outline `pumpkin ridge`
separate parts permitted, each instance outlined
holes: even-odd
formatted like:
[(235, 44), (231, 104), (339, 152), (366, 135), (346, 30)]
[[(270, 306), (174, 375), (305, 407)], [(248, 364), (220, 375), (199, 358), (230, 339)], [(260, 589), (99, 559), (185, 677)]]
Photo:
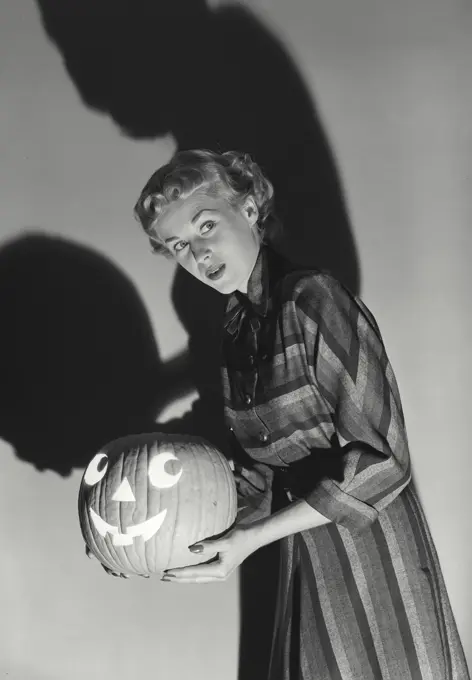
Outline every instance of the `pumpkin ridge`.
[[(110, 489), (110, 479), (112, 476), (114, 467), (110, 460), (109, 465), (108, 473), (102, 481), (98, 490), (98, 513), (103, 519), (108, 520), (108, 509), (106, 500), (111, 492)], [(113, 570), (119, 570), (118, 556), (114, 553), (111, 542), (111, 538), (106, 535), (104, 538), (104, 544), (108, 553), (110, 562), (111, 561)]]
[[(118, 486), (123, 481), (124, 459), (124, 454), (121, 454), (115, 464), (116, 465), (119, 461), (119, 467), (115, 474), (114, 479), (110, 479), (110, 494), (107, 494), (107, 498), (111, 499), (115, 490), (119, 487), (116, 486), (116, 480), (118, 477)], [(120, 566), (120, 563), (123, 563), (123, 555), (126, 559), (126, 550), (124, 546), (115, 546), (111, 536), (108, 536), (109, 543), (111, 544), (117, 564), (117, 572), (124, 572), (123, 566)], [(122, 515), (123, 507), (123, 503), (119, 502), (117, 514), (118, 532), (123, 533), (123, 520)], [(108, 513), (108, 506), (107, 511)]]
[[(143, 549), (143, 553), (142, 562), (147, 574), (150, 570), (149, 564), (148, 545), (144, 543)], [(151, 459), (150, 442), (146, 441), (144, 445), (146, 454), (146, 468), (149, 472), (149, 467)], [(150, 490), (149, 485), (147, 485), (146, 494), (146, 516), (150, 515), (149, 514), (150, 500)], [(154, 555), (151, 556), (154, 557)]]
[[(136, 515), (138, 511), (137, 507), (138, 503), (138, 477), (137, 454), (136, 450), (134, 447), (132, 456), (133, 460), (133, 492), (135, 499), (133, 510), (131, 512), (131, 523), (132, 525), (136, 524), (137, 519)], [(125, 555), (131, 572), (134, 572), (140, 569), (142, 560), (140, 560), (136, 550), (134, 551), (136, 559), (133, 559), (133, 550), (128, 550), (128, 546), (124, 546), (123, 549)], [(130, 520), (128, 517), (126, 529), (130, 524)], [(124, 475), (128, 478), (129, 474)], [(123, 469), (125, 465), (123, 460)]]
[[(179, 522), (182, 512), (181, 513), (182, 499), (182, 488), (178, 486), (175, 490), (177, 497), (177, 501), (174, 514), (173, 512), (173, 521), (171, 535), (174, 537), (178, 530)], [(172, 550), (172, 554), (169, 558), (173, 562), (168, 562), (167, 567), (171, 566), (175, 566), (173, 563), (175, 559), (174, 554), (174, 550)], [(190, 466), (190, 473), (188, 470), (189, 466), (185, 465), (183, 474), (190, 474), (192, 469)], [(178, 456), (178, 451), (174, 450), (174, 455)], [(180, 465), (184, 466), (183, 461)], [(186, 456), (184, 456), (185, 461)], [(169, 529), (170, 532), (170, 526)]]
[[(213, 467), (214, 477), (216, 486), (215, 493), (215, 498), (219, 498), (220, 494), (220, 490), (219, 477), (215, 458), (214, 458), (212, 454), (211, 459)], [(219, 518), (217, 512), (213, 516), (213, 529), (212, 534), (213, 536), (218, 533), (220, 533)]]

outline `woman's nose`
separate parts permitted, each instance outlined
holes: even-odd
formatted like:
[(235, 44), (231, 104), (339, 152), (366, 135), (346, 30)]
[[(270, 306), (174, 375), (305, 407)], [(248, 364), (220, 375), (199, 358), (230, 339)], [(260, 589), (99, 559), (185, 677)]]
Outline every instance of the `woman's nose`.
[(194, 258), (198, 264), (207, 260), (211, 258), (212, 252), (210, 248), (209, 248), (207, 244), (200, 245), (202, 246), (197, 245), (193, 247)]

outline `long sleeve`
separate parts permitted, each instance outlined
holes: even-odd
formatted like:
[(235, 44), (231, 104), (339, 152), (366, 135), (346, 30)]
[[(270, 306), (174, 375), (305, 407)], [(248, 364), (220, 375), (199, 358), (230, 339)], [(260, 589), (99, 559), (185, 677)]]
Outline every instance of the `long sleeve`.
[(296, 297), (297, 314), (302, 324), (306, 350), (310, 359), (313, 378), (331, 414), (335, 432), (344, 454), (344, 479), (341, 483), (326, 477), (304, 496), (309, 504), (331, 520), (354, 531), (360, 531), (376, 520), (378, 513), (398, 495), (411, 479), (409, 451), (404, 419), (398, 387), (375, 319), (363, 303), (329, 275), (317, 274), (304, 279)]

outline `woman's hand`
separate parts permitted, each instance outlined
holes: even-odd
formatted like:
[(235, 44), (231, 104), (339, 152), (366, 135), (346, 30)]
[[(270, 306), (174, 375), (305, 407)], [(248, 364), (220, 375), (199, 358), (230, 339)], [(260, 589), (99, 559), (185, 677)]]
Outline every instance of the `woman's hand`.
[(236, 485), (238, 497), (238, 508), (244, 508), (247, 504), (251, 505), (251, 498), (257, 497), (266, 490), (267, 483), (262, 471), (262, 466), (256, 463), (250, 469), (230, 459), (229, 463), (232, 470)]
[(161, 580), (179, 583), (197, 583), (220, 582), (225, 581), (235, 570), (257, 547), (252, 541), (250, 532), (237, 524), (222, 536), (216, 539), (207, 539), (189, 547), (190, 552), (212, 555), (217, 551), (217, 557), (210, 562), (197, 565), (166, 570)]

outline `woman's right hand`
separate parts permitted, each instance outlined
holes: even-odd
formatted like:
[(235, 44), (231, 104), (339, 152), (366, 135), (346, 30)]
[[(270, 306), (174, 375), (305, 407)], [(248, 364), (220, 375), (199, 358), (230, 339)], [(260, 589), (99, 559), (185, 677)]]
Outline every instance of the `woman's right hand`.
[(237, 491), (239, 499), (243, 502), (242, 507), (244, 507), (244, 500), (247, 499), (247, 504), (251, 504), (250, 499), (266, 491), (267, 485), (266, 478), (262, 472), (260, 464), (255, 463), (253, 467), (247, 468), (230, 458), (229, 462), (236, 484)]

